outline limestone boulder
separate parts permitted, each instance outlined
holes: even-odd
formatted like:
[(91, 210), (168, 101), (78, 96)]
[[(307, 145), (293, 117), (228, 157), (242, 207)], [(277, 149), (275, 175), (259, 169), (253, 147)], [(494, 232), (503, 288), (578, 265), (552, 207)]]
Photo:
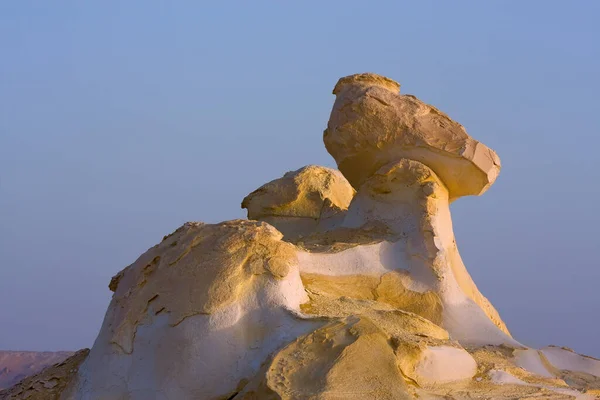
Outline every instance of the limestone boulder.
[(495, 180), (500, 170), (500, 160), (494, 151), (469, 136), (462, 126), (434, 107), (425, 103), (413, 96), (399, 94), (399, 84), (390, 79), (374, 74), (367, 73), (345, 77), (339, 80), (333, 92), (336, 98), (324, 137), (325, 146), (336, 161), (339, 168), (354, 188), (358, 189), (368, 178), (384, 165), (402, 158), (420, 161), (432, 169), (441, 179), (449, 191), (451, 200), (466, 195), (479, 195), (486, 191)]
[(245, 197), (242, 202), (242, 208), (247, 209), (249, 219), (265, 221), (274, 226), (288, 237), (305, 235), (318, 229), (331, 226), (334, 222), (347, 208), (355, 193), (353, 188), (339, 171), (321, 166), (309, 165), (294, 171), (288, 172), (282, 177), (265, 184)]

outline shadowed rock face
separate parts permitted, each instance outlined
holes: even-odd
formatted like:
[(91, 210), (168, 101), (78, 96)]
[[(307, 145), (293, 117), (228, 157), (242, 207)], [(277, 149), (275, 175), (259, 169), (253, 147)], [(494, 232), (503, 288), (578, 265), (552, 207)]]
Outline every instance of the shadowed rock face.
[(452, 200), (461, 196), (482, 194), (493, 184), (500, 170), (500, 160), (494, 151), (470, 137), (462, 126), (434, 107), (423, 102), (412, 95), (399, 95), (399, 83), (375, 74), (359, 74), (340, 79), (334, 90), (336, 99), (324, 137), (326, 148), (336, 161), (340, 170), (357, 191), (370, 176), (385, 164), (403, 158), (419, 161), (431, 168), (440, 178), (448, 189)]
[(35, 394), (65, 400), (126, 399), (209, 399), (264, 400), (415, 399), (592, 399), (600, 393), (600, 361), (560, 348), (530, 349), (513, 338), (496, 310), (477, 288), (460, 257), (454, 235), (449, 203), (460, 196), (480, 194), (493, 183), (501, 165), (493, 152), (468, 136), (462, 127), (442, 113), (411, 96), (398, 96), (399, 85), (391, 79), (372, 74), (360, 74), (342, 78), (333, 90), (337, 97), (324, 141), (344, 175), (325, 167), (307, 166), (264, 185), (245, 198), (242, 204), (251, 220), (235, 220), (216, 224), (186, 223), (114, 277), (108, 287), (115, 292), (98, 337), (85, 361), (55, 371), (59, 386), (44, 372), (16, 390), (23, 399), (31, 386)]
[(27, 377), (35, 374), (39, 372), (43, 369), (54, 364), (61, 362), (73, 354), (73, 352), (44, 352), (22, 351), (0, 351), (0, 389), (6, 388), (15, 384), (19, 381)]

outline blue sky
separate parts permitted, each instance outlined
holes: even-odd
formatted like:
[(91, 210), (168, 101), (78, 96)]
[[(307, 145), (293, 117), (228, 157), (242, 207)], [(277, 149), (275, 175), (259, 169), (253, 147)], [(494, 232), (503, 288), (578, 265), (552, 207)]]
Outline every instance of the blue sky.
[(483, 293), (494, 303), (516, 338), (529, 345), (561, 344), (600, 357), (600, 264), (598, 256), (599, 139), (600, 47), (600, 1), (324, 2), (161, 2), (157, 1), (41, 2), (0, 2), (0, 348), (35, 350), (75, 349), (92, 346), (111, 296), (107, 286), (111, 277), (184, 222), (194, 220), (213, 222), (245, 216), (239, 205), (245, 195), (267, 181), (307, 164), (336, 165), (322, 145), (322, 134), (334, 99), (330, 92), (339, 77), (367, 70), (389, 76), (402, 83), (402, 92), (412, 94), (450, 114), (477, 139), (498, 151), (504, 167), (495, 185), (482, 197), (462, 198), (452, 206), (457, 241), (466, 265)]

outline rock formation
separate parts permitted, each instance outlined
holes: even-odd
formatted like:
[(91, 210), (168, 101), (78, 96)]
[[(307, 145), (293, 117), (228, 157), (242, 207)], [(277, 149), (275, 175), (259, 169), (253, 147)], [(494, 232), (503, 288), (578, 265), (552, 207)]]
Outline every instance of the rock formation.
[(470, 137), (463, 127), (435, 108), (410, 95), (399, 95), (399, 84), (387, 78), (369, 73), (354, 75), (340, 79), (333, 91), (336, 99), (324, 138), (326, 148), (335, 159), (341, 171), (353, 186), (357, 189), (381, 167), (400, 158), (406, 158), (422, 162), (434, 171), (442, 180), (452, 200), (467, 195), (480, 195), (495, 181), (500, 169), (500, 161), (495, 152)]
[(24, 378), (37, 373), (47, 367), (60, 362), (73, 355), (73, 352), (47, 352), (25, 351), (0, 351), (0, 390), (12, 386)]
[(433, 107), (409, 95), (400, 95), (398, 83), (373, 73), (343, 77), (333, 90), (337, 97), (323, 141), (342, 172), (310, 165), (265, 184), (242, 200), (250, 218), (214, 224), (187, 223), (114, 277), (109, 286), (114, 294), (96, 343), (59, 398), (83, 400), (92, 399), (435, 399), (592, 399), (600, 393), (600, 361), (562, 348), (529, 349), (513, 338), (496, 310), (479, 291), (462, 262), (454, 236), (449, 204), (461, 196), (482, 194), (496, 179), (501, 165), (496, 153), (470, 137), (463, 127)]
[(322, 231), (330, 229), (343, 215), (343, 211), (347, 210), (355, 192), (344, 176), (338, 171), (323, 167), (311, 165), (295, 171), (288, 172), (281, 178), (271, 181), (248, 195), (242, 202), (242, 208), (248, 209), (248, 219), (265, 221), (274, 226), (288, 238), (293, 238), (313, 232), (317, 230)]
[(85, 359), (89, 353), (88, 348), (75, 353), (61, 362), (50, 366), (44, 369), (39, 373), (33, 376), (25, 378), (10, 388), (0, 392), (0, 399), (7, 399), (48, 400), (58, 400), (77, 372), (80, 365)]

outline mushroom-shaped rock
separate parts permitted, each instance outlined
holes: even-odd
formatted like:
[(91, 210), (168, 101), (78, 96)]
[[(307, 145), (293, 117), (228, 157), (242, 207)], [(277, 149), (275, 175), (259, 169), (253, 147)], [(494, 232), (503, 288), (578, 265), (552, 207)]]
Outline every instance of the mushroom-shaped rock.
[(327, 150), (335, 159), (339, 168), (354, 188), (358, 189), (373, 174), (384, 165), (402, 158), (418, 160), (431, 168), (443, 181), (452, 199), (467, 195), (479, 195), (486, 191), (495, 180), (500, 170), (500, 161), (495, 152), (469, 136), (463, 126), (449, 118), (446, 114), (410, 95), (399, 95), (400, 85), (392, 80), (375, 74), (366, 73), (340, 78), (333, 92), (336, 98), (327, 128), (324, 133), (324, 140)]
[(594, 399), (600, 392), (600, 360), (584, 357), (565, 349), (550, 347), (537, 352), (514, 340), (496, 310), (477, 288), (460, 257), (454, 236), (449, 204), (453, 198), (482, 192), (493, 182), (501, 165), (493, 152), (469, 137), (460, 125), (412, 96), (399, 96), (397, 82), (371, 73), (341, 78), (333, 92), (338, 96), (324, 140), (346, 178), (338, 171), (313, 165), (288, 173), (248, 195), (242, 204), (251, 220), (235, 220), (216, 224), (186, 223), (114, 277), (108, 286), (114, 293), (99, 334), (90, 353), (45, 372), (0, 395), (0, 399), (11, 398), (81, 400), (108, 399), (322, 399), (507, 399)]
[(355, 193), (353, 188), (339, 171), (321, 166), (309, 165), (294, 171), (288, 172), (282, 177), (267, 183), (251, 193), (243, 199), (241, 207), (247, 209), (249, 219), (265, 221), (274, 226), (288, 237), (297, 234), (304, 234), (314, 231), (318, 225), (327, 224), (327, 220), (333, 219), (348, 207)]
[[(394, 279), (390, 286), (399, 294), (404, 292), (404, 300), (414, 307), (418, 304), (423, 307), (418, 313), (428, 318), (437, 314), (432, 311), (440, 309), (437, 302), (433, 302), (431, 297), (419, 296), (409, 291), (400, 290), (400, 283), (408, 287), (422, 287), (438, 294), (441, 300), (443, 325), (455, 339), (468, 344), (504, 344), (520, 346), (510, 335), (506, 326), (491, 303), (480, 292), (466, 269), (458, 251), (452, 227), (448, 191), (444, 184), (431, 168), (415, 160), (401, 159), (381, 167), (361, 186), (347, 212), (342, 227), (359, 227), (375, 221), (385, 224), (396, 236), (394, 245), (399, 247), (390, 254), (405, 254), (409, 260), (395, 256), (385, 257), (381, 260), (386, 266), (397, 262), (397, 268), (409, 270), (409, 274), (401, 279)], [(372, 269), (378, 263), (375, 259), (368, 263)], [(333, 263), (329, 261), (328, 270)], [(304, 265), (300, 270), (307, 270)]]

